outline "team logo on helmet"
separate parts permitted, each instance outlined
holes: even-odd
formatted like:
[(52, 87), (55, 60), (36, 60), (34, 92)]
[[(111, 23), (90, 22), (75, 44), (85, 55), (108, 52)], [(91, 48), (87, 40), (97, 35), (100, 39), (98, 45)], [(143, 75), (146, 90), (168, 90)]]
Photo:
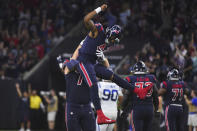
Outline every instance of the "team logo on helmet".
[(170, 70), (167, 75), (167, 79), (170, 80), (179, 80), (180, 79), (180, 75), (178, 70), (174, 68), (175, 69)]
[(119, 25), (115, 25), (110, 28), (107, 28), (106, 31), (106, 41), (105, 42), (109, 44), (110, 42), (111, 44), (110, 40), (114, 40), (114, 42), (112, 43), (117, 44), (120, 42), (121, 28)]
[(132, 70), (133, 69), (134, 74), (147, 74), (148, 72), (148, 70), (144, 62), (143, 61), (139, 61), (133, 66)]

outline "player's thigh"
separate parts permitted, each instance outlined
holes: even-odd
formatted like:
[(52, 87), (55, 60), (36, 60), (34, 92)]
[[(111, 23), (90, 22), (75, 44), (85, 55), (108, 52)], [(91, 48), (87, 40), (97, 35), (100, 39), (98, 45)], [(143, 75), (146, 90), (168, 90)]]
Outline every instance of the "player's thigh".
[(80, 131), (81, 129), (80, 123), (79, 121), (79, 117), (78, 110), (74, 108), (68, 104), (66, 104), (65, 115), (65, 119), (67, 130), (68, 131)]
[(101, 125), (97, 125), (97, 131), (107, 131), (108, 124), (103, 124)]
[(106, 131), (113, 131), (114, 127), (115, 124), (108, 124), (107, 129)]
[(139, 111), (140, 110), (135, 109), (131, 111), (131, 122), (132, 130), (137, 131), (142, 131), (143, 121), (141, 119), (141, 115)]
[(76, 117), (74, 113), (71, 117), (68, 113), (68, 115), (66, 115), (66, 123), (67, 131), (80, 131), (81, 130), (81, 126), (79, 120), (77, 116)]
[(184, 119), (184, 112), (182, 107), (176, 107), (176, 112), (177, 112), (176, 116), (177, 114), (176, 119), (176, 130), (183, 131), (184, 131), (184, 124), (185, 126)]
[(143, 123), (143, 131), (152, 131), (152, 127), (153, 113), (153, 107), (152, 106), (150, 107), (145, 108), (145, 113)]
[(95, 131), (96, 129), (96, 123), (94, 114), (92, 110), (92, 109), (89, 108), (89, 109), (84, 110), (83, 115), (83, 117), (82, 117), (80, 122), (83, 130), (86, 131)]
[(80, 73), (84, 79), (85, 81), (88, 85), (90, 87), (97, 82), (96, 75), (94, 68), (94, 65), (93, 64), (85, 63), (79, 63), (77, 67), (77, 69)]
[(175, 113), (174, 107), (171, 106), (167, 106), (165, 110), (165, 122), (167, 130), (171, 131), (175, 130), (175, 126), (176, 122), (175, 124), (176, 119), (175, 115), (176, 111)]

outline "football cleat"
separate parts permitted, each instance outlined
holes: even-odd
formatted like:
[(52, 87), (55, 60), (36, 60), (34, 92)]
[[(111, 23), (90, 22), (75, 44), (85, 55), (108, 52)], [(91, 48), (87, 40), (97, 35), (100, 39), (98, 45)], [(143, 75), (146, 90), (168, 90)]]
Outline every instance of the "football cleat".
[(107, 117), (103, 114), (102, 110), (98, 110), (96, 111), (97, 113), (97, 121), (98, 125), (105, 124), (111, 124), (116, 122), (116, 120), (112, 120)]

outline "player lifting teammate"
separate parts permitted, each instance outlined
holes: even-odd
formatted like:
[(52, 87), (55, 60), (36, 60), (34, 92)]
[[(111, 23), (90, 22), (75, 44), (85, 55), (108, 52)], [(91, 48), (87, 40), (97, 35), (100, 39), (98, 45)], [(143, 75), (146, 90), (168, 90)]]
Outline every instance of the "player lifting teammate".
[[(90, 89), (95, 91), (91, 94), (92, 101), (95, 101), (95, 103), (99, 103), (97, 96), (98, 92), (97, 79), (96, 80), (95, 64), (96, 62), (98, 57), (96, 55), (96, 50), (100, 50), (102, 52), (106, 46), (110, 46), (119, 43), (119, 39), (121, 31), (121, 30), (120, 26), (116, 25), (110, 28), (107, 28), (106, 32), (104, 31), (103, 26), (99, 23), (94, 24), (92, 20), (99, 12), (104, 11), (105, 11), (107, 7), (106, 3), (101, 6), (87, 14), (84, 19), (84, 23), (86, 27), (90, 31), (84, 40), (76, 49), (70, 62), (66, 63), (66, 68), (67, 72), (66, 73), (70, 71), (76, 66), (77, 70), (82, 76), (89, 87), (93, 87)], [(132, 86), (127, 82), (119, 77), (115, 74), (108, 71), (102, 71), (107, 69), (99, 68), (98, 68), (97, 72), (100, 72), (100, 77), (105, 78), (103, 79), (111, 80), (121, 87), (129, 89), (133, 91), (138, 94), (142, 99), (148, 91), (150, 87), (143, 89), (134, 88), (134, 86)], [(101, 107), (97, 106), (95, 108), (100, 112)]]

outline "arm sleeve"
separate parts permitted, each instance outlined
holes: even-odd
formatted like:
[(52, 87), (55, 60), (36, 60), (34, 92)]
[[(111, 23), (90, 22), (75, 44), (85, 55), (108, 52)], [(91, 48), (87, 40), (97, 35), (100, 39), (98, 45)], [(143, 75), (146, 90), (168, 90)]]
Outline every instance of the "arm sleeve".
[(104, 31), (102, 24), (98, 23), (95, 24), (95, 25), (99, 32)]

